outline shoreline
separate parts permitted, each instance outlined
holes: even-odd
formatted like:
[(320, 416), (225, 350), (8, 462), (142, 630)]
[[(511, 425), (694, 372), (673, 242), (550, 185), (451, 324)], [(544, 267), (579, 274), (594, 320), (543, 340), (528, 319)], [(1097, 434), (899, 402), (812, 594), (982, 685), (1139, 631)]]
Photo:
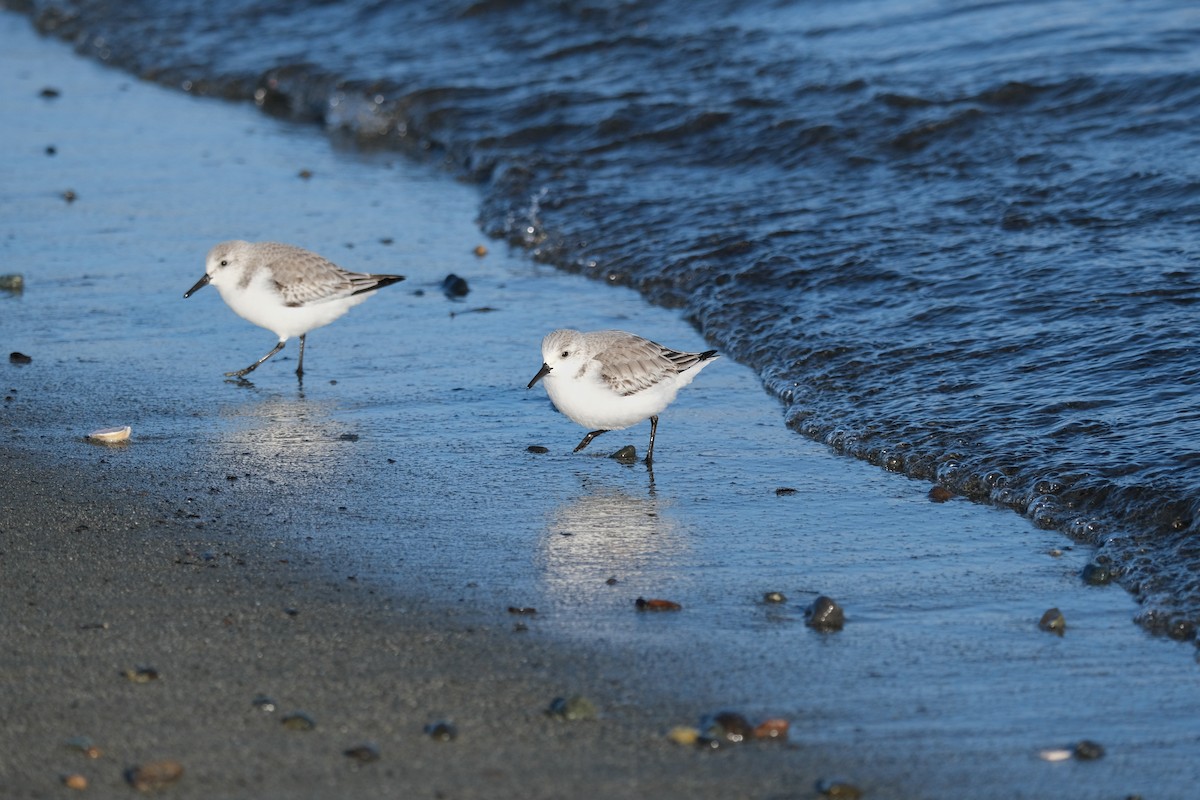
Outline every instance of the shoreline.
[[(82, 60), (7, 14), (0, 35), (15, 56), (0, 88), (24, 124), (8, 132), (0, 162), (10, 174), (3, 272), (23, 272), (25, 292), (0, 298), (0, 341), (33, 363), (5, 365), (0, 497), (0, 609), (13, 627), (0, 694), (0, 785), (7, 797), (42, 797), (62, 790), (59, 775), (79, 771), (101, 796), (127, 796), (126, 768), (152, 759), (178, 759), (185, 771), (164, 797), (515, 796), (816, 797), (818, 780), (845, 778), (871, 797), (1186, 797), (1200, 775), (1192, 757), (1198, 675), (1190, 646), (1148, 637), (1130, 621), (1136, 605), (1119, 589), (1083, 587), (1077, 577), (1090, 552), (1005, 511), (927, 499), (928, 486), (833, 454), (785, 429), (780, 411), (748, 369), (723, 359), (687, 389), (660, 421), (654, 473), (605, 457), (627, 442), (643, 450), (646, 425), (572, 456), (580, 431), (524, 386), (537, 367), (539, 336), (551, 327), (626, 327), (687, 349), (702, 345), (684, 321), (627, 293), (533, 265), (523, 251), (473, 256), (472, 190), (391, 154), (332, 151), (313, 129), (270, 119), (244, 107), (172, 93)], [(309, 338), (304, 385), (295, 383), (290, 346), (238, 386), (219, 376), (266, 352), (270, 335), (236, 318), (215, 294), (182, 300), (213, 240), (275, 238), (315, 248), (350, 268), (401, 272), (410, 278)], [(791, 738), (707, 752), (667, 742), (665, 731), (724, 710), (791, 722)], [(846, 605), (847, 629), (826, 637), (804, 626), (804, 605), (823, 592)], [(564, 723), (544, 715), (552, 699), (577, 694), (597, 705), (598, 719)], [(1047, 763), (1037, 753), (1087, 738), (1102, 743), (1104, 759)], [(120, 422), (135, 428), (127, 448), (85, 443), (86, 431)], [(637, 614), (636, 596), (682, 601), (680, 615)], [(1065, 637), (1037, 631), (1037, 619), (1051, 605), (1068, 615)], [(437, 287), (450, 271), (469, 281), (467, 300), (451, 301)], [(423, 728), (443, 719), (458, 728), (454, 742), (433, 741)], [(93, 762), (63, 742), (88, 735), (104, 753)], [(300, 710), (314, 717), (313, 731), (286, 730), (280, 718)], [(381, 758), (361, 764), (342, 753), (370, 741)], [(123, 673), (152, 666), (160, 677), (140, 684)], [(769, 589), (788, 594), (780, 608), (761, 601)], [(253, 707), (260, 693), (276, 701), (271, 714)]]

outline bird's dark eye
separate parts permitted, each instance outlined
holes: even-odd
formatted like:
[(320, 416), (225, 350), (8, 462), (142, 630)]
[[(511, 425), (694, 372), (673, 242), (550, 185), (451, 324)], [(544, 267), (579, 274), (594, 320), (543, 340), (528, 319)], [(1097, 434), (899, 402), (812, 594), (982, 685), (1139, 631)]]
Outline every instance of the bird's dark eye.
[(229, 261), (224, 259), (220, 261), (220, 266), (223, 267), (228, 266)]
[(562, 352), (560, 357), (566, 359), (564, 358), (568, 358), (570, 354), (569, 351), (566, 350), (562, 351)]

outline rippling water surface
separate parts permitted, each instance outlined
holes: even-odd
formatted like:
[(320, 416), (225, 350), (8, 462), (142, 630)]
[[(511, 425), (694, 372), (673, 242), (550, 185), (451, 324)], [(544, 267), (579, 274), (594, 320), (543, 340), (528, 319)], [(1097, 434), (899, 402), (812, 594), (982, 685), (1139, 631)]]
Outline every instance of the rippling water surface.
[(314, 120), (333, 134), (437, 158), (485, 187), (480, 220), (487, 231), (528, 247), (537, 259), (637, 289), (655, 302), (683, 309), (721, 351), (755, 367), (785, 404), (789, 425), (842, 451), (1027, 514), (1036, 523), (1100, 545), (1143, 605), (1146, 626), (1183, 638), (1200, 622), (1200, 415), (1191, 396), (1200, 380), (1192, 339), (1200, 290), (1200, 8), (1188, 0), (1157, 2), (778, 2), (729, 0), (559, 3), (510, 0), (415, 0), (403, 3), (239, 0), (9, 2), (86, 53), (189, 92), (253, 99), (269, 113)]

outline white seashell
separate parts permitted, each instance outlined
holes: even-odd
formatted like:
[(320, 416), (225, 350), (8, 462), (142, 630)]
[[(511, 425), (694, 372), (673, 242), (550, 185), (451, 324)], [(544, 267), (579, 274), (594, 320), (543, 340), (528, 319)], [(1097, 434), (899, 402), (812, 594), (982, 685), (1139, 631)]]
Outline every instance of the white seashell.
[(1053, 749), (1047, 749), (1039, 751), (1039, 756), (1042, 760), (1050, 762), (1058, 762), (1067, 760), (1071, 758), (1072, 753), (1069, 749), (1055, 748)]
[(122, 427), (113, 427), (100, 429), (92, 432), (87, 435), (88, 439), (104, 442), (119, 442), (127, 440), (131, 434), (131, 426), (124, 426)]

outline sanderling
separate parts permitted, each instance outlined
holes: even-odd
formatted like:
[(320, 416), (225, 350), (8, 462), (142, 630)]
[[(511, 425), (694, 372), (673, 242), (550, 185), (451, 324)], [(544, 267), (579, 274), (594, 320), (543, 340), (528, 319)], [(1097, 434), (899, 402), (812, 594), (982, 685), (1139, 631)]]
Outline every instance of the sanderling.
[(404, 280), (404, 276), (358, 273), (345, 270), (321, 256), (295, 246), (273, 242), (226, 241), (216, 245), (208, 252), (205, 275), (183, 295), (187, 298), (211, 282), (228, 306), (244, 319), (273, 332), (279, 337), (278, 344), (258, 361), (242, 370), (225, 373), (229, 377), (243, 377), (281, 350), (290, 336), (300, 336), (300, 350), (296, 375), (302, 376), (306, 334), (335, 320), (380, 288)]
[(649, 418), (651, 427), (646, 463), (652, 462), (658, 415), (674, 400), (679, 389), (689, 384), (716, 355), (715, 350), (698, 353), (679, 352), (633, 334), (620, 331), (581, 332), (574, 330), (556, 330), (546, 336), (542, 344), (543, 366), (526, 387), (531, 388), (542, 378), (549, 397), (556, 408), (577, 424), (592, 429), (573, 451), (581, 451), (597, 436), (608, 431), (624, 429)]

